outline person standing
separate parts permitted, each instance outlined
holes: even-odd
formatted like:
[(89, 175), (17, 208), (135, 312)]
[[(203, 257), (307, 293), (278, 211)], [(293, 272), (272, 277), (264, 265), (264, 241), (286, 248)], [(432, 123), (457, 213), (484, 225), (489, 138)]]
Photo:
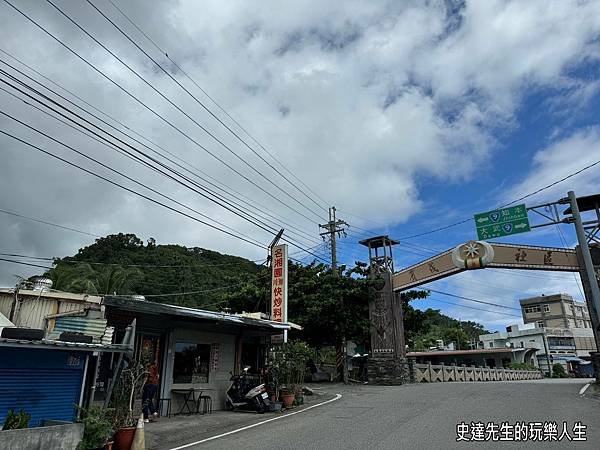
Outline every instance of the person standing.
[(154, 362), (149, 365), (144, 383), (142, 398), (142, 403), (144, 420), (147, 424), (150, 420), (150, 416), (154, 418), (158, 417), (158, 413), (155, 407), (154, 398), (158, 388), (159, 377), (158, 368), (156, 362)]

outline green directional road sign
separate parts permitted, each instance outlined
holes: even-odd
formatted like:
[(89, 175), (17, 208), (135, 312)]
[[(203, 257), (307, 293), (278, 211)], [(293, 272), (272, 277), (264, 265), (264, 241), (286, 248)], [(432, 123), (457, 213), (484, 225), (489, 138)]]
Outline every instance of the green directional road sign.
[(525, 204), (515, 206), (483, 213), (475, 214), (474, 218), (478, 235), (478, 239), (483, 240), (511, 235), (530, 231), (530, 226), (528, 218), (527, 211)]

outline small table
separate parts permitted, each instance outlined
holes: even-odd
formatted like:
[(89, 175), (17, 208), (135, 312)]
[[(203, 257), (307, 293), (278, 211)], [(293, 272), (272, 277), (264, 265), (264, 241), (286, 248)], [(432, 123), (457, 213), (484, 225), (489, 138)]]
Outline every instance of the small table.
[[(184, 414), (184, 410), (188, 409), (187, 410), (187, 414), (199, 413), (199, 401), (202, 396), (203, 392), (214, 390), (207, 388), (187, 388), (183, 389), (173, 389), (170, 391), (174, 394), (180, 394), (184, 396), (184, 401), (178, 412), (175, 414)], [(191, 404), (194, 410), (190, 409)], [(196, 397), (196, 392), (198, 394)]]

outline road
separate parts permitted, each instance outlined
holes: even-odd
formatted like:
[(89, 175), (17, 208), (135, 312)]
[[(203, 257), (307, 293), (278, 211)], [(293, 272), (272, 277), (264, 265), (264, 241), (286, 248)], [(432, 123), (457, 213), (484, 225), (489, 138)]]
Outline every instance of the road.
[(514, 448), (548, 447), (549, 442), (457, 442), (457, 423), (493, 422), (499, 425), (503, 422), (557, 422), (559, 435), (566, 420), (572, 437), (572, 426), (578, 421), (587, 426), (585, 442), (570, 442), (565, 439), (550, 445), (555, 448), (600, 448), (600, 401), (579, 397), (579, 390), (587, 381), (549, 379), (520, 382), (446, 383), (408, 385), (395, 387), (363, 386), (340, 387), (341, 399), (300, 413), (205, 442), (187, 447), (191, 449), (209, 448), (214, 449), (340, 449), (459, 448), (463, 447)]

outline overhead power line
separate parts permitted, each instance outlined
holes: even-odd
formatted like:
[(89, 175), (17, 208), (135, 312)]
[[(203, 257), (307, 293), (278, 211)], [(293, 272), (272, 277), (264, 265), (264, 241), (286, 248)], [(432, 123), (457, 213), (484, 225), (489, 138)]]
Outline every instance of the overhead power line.
[(52, 267), (44, 266), (37, 264), (30, 263), (11, 259), (4, 258), (0, 258), (0, 261), (8, 262), (16, 264), (24, 265), (34, 267), (46, 269), (52, 269)]
[(514, 314), (507, 313), (481, 308), (476, 307), (467, 305), (457, 304), (459, 303), (450, 302), (438, 299), (429, 299), (432, 301), (446, 304), (458, 307), (475, 310), (482, 311), (499, 315), (501, 315), (513, 317), (518, 317), (520, 318), (521, 316)]
[[(57, 156), (5, 131), (0, 130), (0, 133), (4, 134), (61, 161), (80, 169), (145, 199), (206, 225), (210, 227), (234, 237), (262, 248), (266, 248), (259, 242), (245, 235), (235, 231), (227, 231), (221, 227), (231, 228), (213, 219), (208, 218), (221, 226), (216, 226), (192, 216), (177, 209), (156, 200), (97, 174), (65, 159)], [(0, 111), (3, 114), (37, 132), (82, 156), (132, 181), (141, 186), (191, 210), (203, 216), (203, 214), (184, 205), (132, 178), (90, 157), (68, 145), (63, 143), (56, 139), (27, 125), (4, 112)], [(291, 241), (292, 245), (311, 253), (295, 242)], [(312, 254), (318, 258), (318, 255)], [(270, 232), (266, 228), (265, 231)]]
[[(70, 22), (118, 61), (132, 73), (161, 97), (214, 140), (245, 165), (259, 176), (272, 185), (292, 200), (319, 218), (322, 217), (298, 200), (283, 188), (279, 186), (264, 174), (238, 154), (229, 146), (177, 104), (151, 83), (105, 45), (50, 0), (45, 0)], [(291, 208), (290, 206), (282, 201), (275, 195), (264, 189), (257, 184), (253, 182), (252, 183), (272, 198)], [(147, 55), (159, 68), (173, 80), (185, 89), (171, 74), (152, 58)], [(295, 212), (310, 220), (307, 216), (294, 209)], [(249, 180), (245, 175), (238, 174)]]
[(16, 11), (39, 29), (91, 68), (101, 76), (107, 80), (143, 107), (168, 125), (198, 147), (207, 153), (254, 186), (289, 209), (311, 221), (312, 219), (297, 210), (260, 186), (215, 154), (201, 144), (152, 108), (146, 104), (94, 65), (33, 19), (14, 5), (8, 0), (2, 0), (8, 5)]
[[(319, 242), (312, 235), (282, 219), (276, 218), (271, 214), (265, 213), (259, 208), (241, 199), (245, 195), (235, 190), (231, 189), (235, 194), (230, 193), (228, 189), (224, 189), (193, 172), (128, 134), (116, 128), (101, 118), (78, 105), (47, 86), (34, 79), (10, 64), (0, 59), (0, 62), (45, 89), (51, 92), (63, 100), (93, 117), (117, 132), (122, 134), (147, 149), (187, 172), (193, 176), (209, 184), (230, 197), (228, 200), (221, 199), (230, 205), (234, 204), (243, 211), (244, 207), (239, 202), (243, 203), (253, 209), (255, 213), (262, 219), (267, 220), (279, 228), (282, 223), (284, 225), (289, 234), (294, 234), (294, 229), (314, 242)], [(60, 119), (12, 93), (0, 88), (2, 90), (33, 108), (39, 111), (114, 150), (119, 151), (111, 141), (108, 145), (71, 124), (67, 123)], [(128, 127), (100, 110), (53, 81), (49, 79), (4, 50), (0, 49), (0, 51), (36, 73), (40, 76), (67, 92), (130, 131), (135, 132)], [(85, 121), (97, 129), (128, 146), (135, 150), (130, 144), (126, 143), (100, 127), (84, 119), (78, 114), (46, 96), (42, 97), (48, 99), (54, 104), (73, 115)], [(216, 197), (222, 198), (213, 190), (197, 183), (185, 176), (163, 164), (159, 163), (163, 167), (175, 173), (194, 185)], [(206, 176), (218, 182), (218, 181), (203, 171), (188, 163), (162, 147), (148, 140), (148, 141), (176, 159), (180, 160)], [(20, 84), (30, 90), (39, 94), (39, 91), (33, 88), (10, 74), (11, 79), (15, 80)], [(35, 101), (41, 104), (48, 109), (54, 110), (36, 98)], [(154, 170), (158, 170), (145, 162), (143, 163)], [(137, 133), (142, 139), (146, 139), (141, 135)], [(72, 123), (78, 123), (70, 119), (69, 119)]]
[[(131, 177), (97, 160), (74, 148), (30, 125), (1, 110), (0, 113), (1, 114), (24, 126), (30, 130), (35, 132), (70, 150), (83, 157), (128, 180), (133, 182), (138, 185), (147, 189), (154, 193), (207, 219), (229, 230), (233, 233), (236, 233), (240, 236), (242, 236), (260, 246), (263, 245), (251, 237), (237, 231), (227, 225), (220, 222), (201, 212), (182, 203)], [(270, 232), (266, 228), (265, 231)]]
[[(108, 0), (111, 5), (141, 34), (162, 54), (193, 84), (220, 110), (241, 130), (268, 155), (284, 170), (306, 188), (312, 194), (326, 205), (330, 204), (305, 183), (292, 171), (288, 169), (285, 165), (251, 134), (220, 104), (185, 71), (175, 60), (168, 55), (167, 51), (164, 50), (149, 36), (120, 8), (111, 0)], [(323, 208), (322, 204), (317, 206)], [(315, 201), (311, 198), (313, 202)]]
[[(292, 182), (261, 155), (230, 127), (224, 122), (209, 108), (185, 87), (166, 69), (148, 53), (120, 27), (92, 2), (87, 0), (88, 3), (130, 42), (159, 68), (166, 75), (173, 81), (199, 105), (224, 127), (239, 141), (269, 167), (289, 184), (297, 190), (318, 207), (326, 211), (327, 209), (315, 201), (314, 199)], [(120, 13), (125, 16), (130, 23), (132, 22), (121, 10), (117, 8)], [(181, 71), (181, 69), (175, 62), (173, 64)], [(164, 51), (163, 52), (171, 62), (173, 62)], [(136, 25), (136, 29), (140, 30)], [(111, 2), (113, 6), (117, 7)]]
[[(29, 86), (1, 69), (0, 72), (4, 74), (35, 93), (40, 96), (58, 106), (62, 109), (79, 118), (90, 125), (115, 139), (124, 145), (154, 162), (171, 171), (206, 192), (206, 190), (203, 186), (199, 185), (168, 166), (160, 162), (126, 142), (116, 137), (69, 109), (45, 95), (39, 91)], [(116, 147), (138, 162), (148, 165), (148, 163), (133, 155), (127, 150), (111, 141), (107, 140), (104, 136), (100, 135), (94, 131), (44, 103), (38, 99), (30, 95), (4, 80), (0, 79), (0, 81), (8, 85), (22, 94), (35, 101), (41, 104), (55, 113), (74, 123), (108, 143), (110, 148)], [(223, 200), (226, 204), (231, 205), (231, 203), (222, 199), (216, 200), (193, 188), (163, 171), (154, 167), (150, 167), (168, 178), (176, 182), (198, 194), (221, 206), (244, 219), (270, 233), (274, 233), (275, 230), (262, 222), (262, 224), (239, 214), (239, 211), (223, 204)], [(199, 212), (184, 205), (169, 197), (165, 198), (175, 202), (203, 216), (207, 217)], [(304, 248), (286, 236), (285, 240), (300, 248)], [(217, 222), (222, 226), (229, 227), (221, 223)], [(61, 141), (60, 145), (65, 145)], [(164, 197), (164, 195), (160, 193), (158, 194)], [(149, 189), (153, 189), (143, 185)], [(215, 194), (209, 191), (214, 196)], [(84, 156), (89, 159), (87, 155)], [(6, 63), (0, 60), (0, 62)], [(78, 151), (71, 148), (74, 151)]]
[[(555, 227), (561, 241), (565, 248), (568, 248), (568, 244), (565, 237), (564, 236), (560, 227), (557, 223)], [(572, 271), (572, 277), (576, 284), (581, 297), (585, 299), (585, 296), (582, 290), (582, 288), (578, 282), (578, 278), (576, 273)]]
[(108, 266), (133, 267), (162, 268), (190, 268), (221, 267), (235, 265), (245, 265), (249, 263), (256, 263), (263, 262), (265, 259), (253, 260), (249, 260), (242, 262), (234, 262), (210, 264), (201, 263), (193, 264), (142, 264), (120, 263), (110, 263), (93, 261), (58, 258), (33, 256), (27, 255), (0, 252), (1, 256), (24, 258), (46, 261), (51, 261), (57, 264), (65, 263), (66, 264), (84, 264)]
[(30, 217), (10, 211), (5, 210), (0, 208), (0, 212), (13, 216), (39, 223), (58, 228), (90, 236), (92, 237), (101, 238), (101, 236), (81, 230), (74, 228), (62, 225), (57, 224), (40, 219)]
[[(587, 170), (600, 164), (600, 160), (598, 160), (562, 178), (540, 188), (530, 193), (497, 207), (496, 209), (504, 208), (515, 203), (526, 199), (543, 191), (555, 186), (573, 177), (578, 175)], [(398, 239), (406, 240), (438, 232), (469, 222), (473, 220), (473, 218), (470, 218), (442, 227), (407, 236), (403, 236)]]
[(41, 152), (66, 164), (76, 168), (93, 176), (149, 201), (190, 219), (214, 229), (222, 232), (230, 236), (248, 243), (263, 249), (267, 246), (263, 246), (245, 238), (211, 224), (188, 214), (168, 205), (136, 191), (85, 168), (79, 165), (54, 154), (3, 130), (0, 130), (1, 133), (23, 144)]
[(500, 304), (489, 302), (484, 301), (471, 298), (453, 294), (433, 289), (427, 287), (426, 290), (439, 294), (448, 296), (464, 300), (478, 303), (496, 307), (513, 310), (522, 311), (518, 308), (512, 307)]

